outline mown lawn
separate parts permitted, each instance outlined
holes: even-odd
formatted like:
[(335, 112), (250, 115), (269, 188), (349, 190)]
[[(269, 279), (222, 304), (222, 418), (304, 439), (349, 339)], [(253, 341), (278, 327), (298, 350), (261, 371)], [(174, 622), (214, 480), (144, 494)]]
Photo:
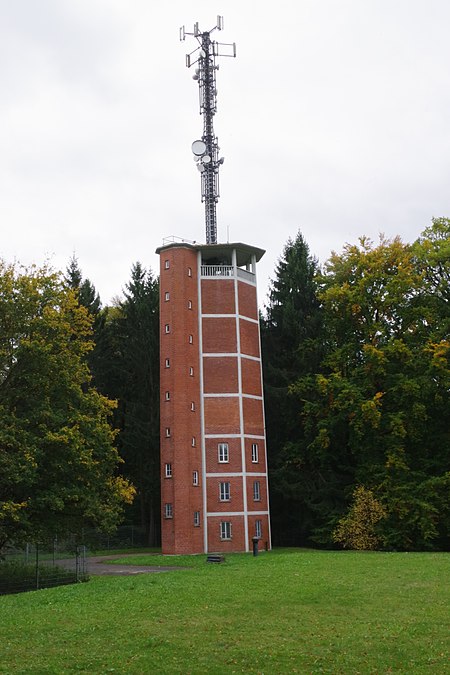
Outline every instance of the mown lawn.
[(135, 564), (191, 565), (190, 569), (158, 574), (94, 578), (88, 583), (0, 598), (0, 673), (9, 673), (214, 673), (416, 673), (441, 674), (450, 673), (448, 657), (449, 558), (448, 554), (325, 552), (303, 550), (282, 550), (258, 555), (229, 555), (223, 565), (207, 565), (204, 558), (141, 556), (131, 559)]

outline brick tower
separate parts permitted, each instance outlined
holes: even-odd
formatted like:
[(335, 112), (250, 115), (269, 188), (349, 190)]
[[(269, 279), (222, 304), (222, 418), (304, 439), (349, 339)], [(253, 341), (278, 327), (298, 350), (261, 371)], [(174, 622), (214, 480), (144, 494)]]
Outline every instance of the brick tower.
[(252, 537), (258, 536), (260, 548), (271, 548), (261, 358), (256, 283), (256, 265), (265, 251), (242, 243), (216, 244), (170, 243), (157, 249), (160, 259), (161, 391), (161, 481), (162, 507), (162, 551), (167, 554), (185, 554), (252, 550)]

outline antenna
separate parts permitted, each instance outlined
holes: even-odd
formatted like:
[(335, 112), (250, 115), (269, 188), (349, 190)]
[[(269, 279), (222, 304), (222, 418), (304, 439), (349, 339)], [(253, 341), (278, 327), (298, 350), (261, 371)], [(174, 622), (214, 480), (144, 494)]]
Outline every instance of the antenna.
[(217, 244), (217, 222), (216, 207), (219, 197), (219, 167), (224, 161), (223, 157), (219, 158), (218, 138), (214, 135), (213, 118), (217, 110), (216, 71), (220, 68), (216, 63), (216, 57), (223, 56), (236, 57), (236, 44), (219, 43), (211, 40), (211, 33), (215, 30), (223, 30), (223, 17), (218, 16), (216, 25), (211, 30), (203, 32), (199, 29), (198, 23), (194, 24), (193, 32), (186, 32), (184, 25), (180, 30), (180, 40), (184, 42), (186, 35), (195, 37), (199, 45), (194, 51), (186, 55), (186, 64), (188, 68), (197, 64), (193, 77), (199, 83), (199, 90), (200, 112), (203, 116), (203, 136), (192, 143), (192, 150), (198, 169), (201, 174), (202, 201), (205, 205), (206, 239), (206, 244)]

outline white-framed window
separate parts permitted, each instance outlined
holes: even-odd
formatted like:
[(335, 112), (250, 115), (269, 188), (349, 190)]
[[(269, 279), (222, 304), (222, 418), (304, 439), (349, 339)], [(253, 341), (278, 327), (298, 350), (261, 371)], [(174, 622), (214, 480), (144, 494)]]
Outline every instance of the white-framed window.
[(219, 443), (218, 446), (218, 462), (221, 463), (228, 463), (229, 461), (229, 448), (228, 443)]
[(189, 376), (193, 376), (194, 374), (194, 368), (191, 366), (189, 369)]
[(190, 407), (191, 411), (195, 411), (195, 403), (193, 402), (191, 402)]
[(198, 486), (199, 484), (199, 472), (196, 470), (194, 470), (192, 476), (193, 487), (194, 486)]
[(192, 300), (188, 300), (188, 309), (191, 310), (192, 310), (193, 306)]
[(194, 435), (191, 439), (191, 446), (194, 447), (196, 446), (196, 439)]
[(167, 290), (165, 293), (165, 301), (169, 301), (170, 299), (170, 294)]
[(195, 528), (200, 526), (200, 512), (198, 511), (194, 511), (194, 519), (193, 519)]
[(220, 501), (230, 501), (230, 483), (228, 482), (220, 482), (219, 485), (219, 497)]
[(171, 435), (171, 429), (168, 427), (166, 427), (165, 430), (165, 435), (168, 439)]
[(172, 476), (172, 464), (170, 463), (166, 463), (165, 466), (165, 477), (167, 478), (171, 478)]
[(171, 392), (167, 391), (165, 393), (165, 400), (168, 401), (170, 400), (170, 393)]
[(232, 538), (232, 525), (230, 521), (221, 521), (220, 524), (220, 539), (223, 540), (231, 540)]
[(256, 537), (261, 538), (262, 536), (262, 521), (260, 520), (256, 520), (255, 523), (255, 535)]
[(257, 443), (252, 443), (251, 452), (251, 459), (252, 463), (258, 463), (259, 460), (258, 445)]
[(192, 268), (190, 267), (188, 267), (188, 271), (187, 269), (188, 275), (190, 277), (192, 277)]
[(166, 519), (170, 519), (173, 518), (173, 507), (172, 503), (166, 503), (164, 506), (164, 516)]
[(253, 484), (253, 500), (255, 501), (259, 501), (261, 500), (260, 481), (254, 481)]
[(165, 260), (164, 267), (165, 269), (169, 269), (170, 267), (170, 262), (169, 260)]
[(170, 360), (171, 359), (167, 358), (165, 360), (165, 367), (168, 368), (170, 367)]
[(165, 324), (165, 332), (166, 334), (170, 333), (170, 324)]
[(191, 334), (190, 333), (188, 338), (189, 344), (193, 344), (193, 335)]

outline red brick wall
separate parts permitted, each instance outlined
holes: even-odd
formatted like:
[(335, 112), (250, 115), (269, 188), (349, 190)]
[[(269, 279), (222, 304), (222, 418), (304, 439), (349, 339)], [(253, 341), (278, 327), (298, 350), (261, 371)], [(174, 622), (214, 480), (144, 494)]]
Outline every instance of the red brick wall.
[(233, 318), (204, 318), (202, 321), (203, 343), (203, 353), (236, 353), (237, 349), (236, 326), (236, 320)]
[(227, 398), (219, 397), (217, 398), (207, 398), (204, 400), (205, 422), (205, 434), (232, 434), (239, 433), (240, 427), (239, 401), (238, 397)]
[(257, 302), (256, 287), (252, 285), (239, 281), (238, 284), (238, 291), (239, 313), (240, 315), (255, 319), (258, 319), (258, 311)]
[(241, 353), (256, 357), (260, 357), (259, 342), (259, 335), (258, 324), (248, 321), (240, 320), (240, 337)]
[(235, 300), (234, 281), (222, 279), (203, 279), (201, 283), (202, 309), (202, 314), (235, 314)]
[(261, 377), (261, 362), (243, 358), (241, 362), (242, 378), (242, 391), (247, 394), (259, 396), (262, 396)]
[(238, 384), (238, 366), (236, 357), (210, 357), (203, 359), (203, 367), (204, 389), (204, 393), (236, 393), (239, 391)]

